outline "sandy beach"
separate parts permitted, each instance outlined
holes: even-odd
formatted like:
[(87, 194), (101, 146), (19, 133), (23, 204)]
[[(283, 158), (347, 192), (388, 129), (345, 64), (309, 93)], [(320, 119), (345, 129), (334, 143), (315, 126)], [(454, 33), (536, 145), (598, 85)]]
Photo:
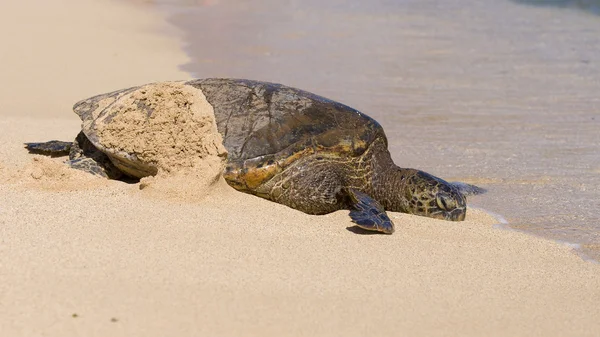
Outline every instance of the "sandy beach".
[(600, 265), (582, 260), (571, 247), (495, 226), (499, 220), (480, 209), (469, 209), (465, 222), (448, 222), (398, 213), (389, 213), (397, 226), (395, 235), (359, 235), (348, 229), (353, 226), (346, 210), (322, 216), (313, 216), (233, 190), (222, 179), (200, 195), (194, 182), (173, 185), (157, 184), (145, 189), (138, 185), (101, 179), (67, 168), (60, 159), (28, 155), (23, 142), (73, 139), (80, 129), (80, 119), (70, 110), (75, 101), (100, 93), (150, 82), (191, 78), (178, 67), (188, 61), (177, 30), (168, 25), (160, 13), (140, 9), (136, 5), (100, 0), (30, 0), (0, 4), (0, 25), (3, 36), (0, 69), (3, 79), (0, 94), (0, 251), (0, 336), (521, 336), (597, 336), (600, 329)]

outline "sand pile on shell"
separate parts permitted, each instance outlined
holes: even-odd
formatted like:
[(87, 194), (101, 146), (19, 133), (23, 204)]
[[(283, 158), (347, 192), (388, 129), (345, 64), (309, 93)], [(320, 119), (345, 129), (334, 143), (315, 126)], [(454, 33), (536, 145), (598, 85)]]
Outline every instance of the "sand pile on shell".
[[(155, 169), (156, 177), (143, 178), (140, 189), (150, 189), (154, 188), (174, 190), (183, 189), (201, 190), (218, 180), (225, 163), (227, 152), (223, 145), (222, 138), (217, 129), (213, 109), (201, 91), (180, 82), (167, 82), (146, 85), (120, 96), (109, 108), (109, 113), (95, 126), (100, 144), (108, 149), (129, 155), (137, 162)], [(118, 166), (121, 170), (128, 172), (126, 167)], [(159, 180), (169, 179), (168, 183)]]

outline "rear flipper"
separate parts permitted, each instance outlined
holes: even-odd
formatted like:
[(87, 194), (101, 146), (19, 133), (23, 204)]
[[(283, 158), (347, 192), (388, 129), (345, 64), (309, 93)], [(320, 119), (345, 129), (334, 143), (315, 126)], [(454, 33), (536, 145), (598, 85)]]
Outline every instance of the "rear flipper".
[(350, 216), (357, 226), (366, 230), (381, 232), (387, 234), (392, 234), (394, 231), (394, 225), (387, 215), (384, 208), (375, 200), (370, 197), (366, 194), (354, 189), (348, 189), (348, 193), (353, 203), (354, 209), (350, 211)]
[(36, 154), (47, 155), (52, 157), (56, 157), (69, 155), (73, 142), (68, 142), (53, 140), (48, 142), (36, 143), (25, 143), (25, 148), (31, 153)]
[(106, 171), (106, 169), (93, 159), (91, 158), (84, 157), (82, 158), (67, 161), (71, 168), (77, 169), (89, 173), (103, 177), (110, 178)]
[(87, 172), (96, 175), (111, 179), (121, 179), (126, 178), (122, 172), (116, 168), (107, 155), (96, 148), (88, 139), (83, 132), (80, 132), (74, 142), (52, 141), (41, 143), (26, 143), (25, 146), (30, 153), (45, 155), (55, 157), (69, 155), (69, 159), (66, 163), (73, 168)]

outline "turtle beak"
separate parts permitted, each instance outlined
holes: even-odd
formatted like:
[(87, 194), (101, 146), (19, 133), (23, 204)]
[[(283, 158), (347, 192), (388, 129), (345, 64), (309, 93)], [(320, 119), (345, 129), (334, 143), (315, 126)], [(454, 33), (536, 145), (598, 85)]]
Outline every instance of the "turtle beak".
[(448, 213), (448, 218), (446, 219), (453, 221), (464, 221), (466, 216), (466, 207), (464, 208), (457, 208)]

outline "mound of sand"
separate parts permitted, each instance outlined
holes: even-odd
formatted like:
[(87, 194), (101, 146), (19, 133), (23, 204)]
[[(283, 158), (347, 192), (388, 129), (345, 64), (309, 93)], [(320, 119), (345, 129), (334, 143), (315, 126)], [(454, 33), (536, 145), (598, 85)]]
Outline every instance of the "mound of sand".
[(29, 164), (17, 169), (13, 172), (5, 175), (6, 181), (13, 184), (19, 185), (25, 188), (32, 188), (49, 191), (72, 191), (98, 188), (106, 184), (108, 181), (97, 176), (81, 171), (72, 169), (59, 160), (37, 155), (34, 155)]
[(145, 85), (121, 96), (108, 108), (102, 123), (95, 123), (99, 141), (106, 148), (130, 155), (135, 161), (155, 169), (157, 175), (147, 178), (137, 170), (116, 162), (118, 169), (143, 179), (139, 187), (152, 195), (157, 194), (179, 195), (187, 199), (191, 196), (195, 199), (205, 194), (206, 188), (218, 180), (225, 164), (227, 152), (223, 145), (222, 138), (217, 129), (213, 109), (201, 91), (185, 85), (181, 82), (165, 82)]

